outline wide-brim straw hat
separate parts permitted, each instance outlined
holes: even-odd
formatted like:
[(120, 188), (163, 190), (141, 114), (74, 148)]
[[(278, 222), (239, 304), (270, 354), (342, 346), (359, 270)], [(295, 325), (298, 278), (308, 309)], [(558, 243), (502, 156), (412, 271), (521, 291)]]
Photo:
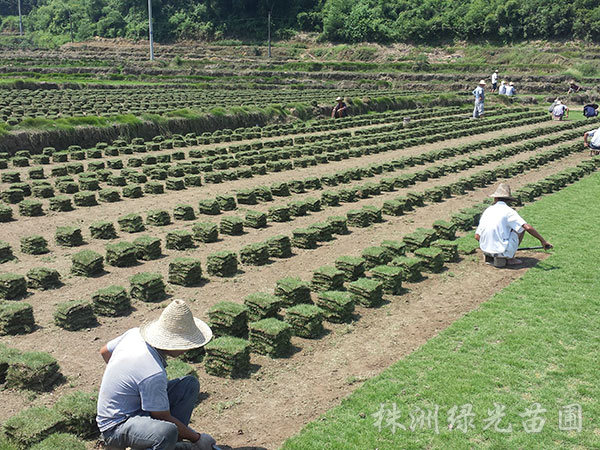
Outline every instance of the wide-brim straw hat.
[(341, 96), (340, 98), (339, 95), (336, 99), (336, 101), (342, 101), (343, 100)]
[(485, 80), (480, 80), (479, 84), (482, 85), (486, 85), (486, 84)]
[(557, 99), (556, 102), (555, 100), (556, 105), (560, 105), (563, 103), (561, 101)]
[(188, 305), (182, 300), (176, 299), (167, 306), (158, 319), (144, 323), (140, 328), (140, 333), (142, 337), (149, 345), (162, 350), (188, 350), (201, 347), (207, 344), (212, 339), (212, 331), (206, 323), (199, 319), (194, 317)]
[(512, 86), (515, 84), (512, 82), (510, 82), (509, 85)]
[(511, 194), (511, 190), (509, 185), (504, 183), (499, 184), (499, 185), (494, 193), (490, 195), (490, 197), (495, 198), (501, 198), (511, 200), (515, 200), (515, 199)]

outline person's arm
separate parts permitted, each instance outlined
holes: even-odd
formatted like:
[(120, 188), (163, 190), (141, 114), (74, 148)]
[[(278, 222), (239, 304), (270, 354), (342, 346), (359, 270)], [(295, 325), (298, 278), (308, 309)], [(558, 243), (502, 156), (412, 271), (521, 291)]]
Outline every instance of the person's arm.
[(177, 426), (178, 431), (180, 439), (185, 439), (194, 442), (198, 441), (200, 438), (200, 434), (192, 429), (176, 418), (171, 415), (170, 411), (154, 411), (149, 413), (153, 419), (167, 421), (173, 423)]
[(474, 236), (477, 241), (480, 241), (480, 236), (477, 232), (475, 235), (476, 236)]
[(539, 240), (544, 249), (550, 249), (554, 247), (542, 237), (536, 229), (532, 226), (528, 224), (524, 224), (523, 229), (533, 236)]
[(107, 363), (108, 363), (112, 355), (112, 352), (108, 349), (107, 345), (106, 345), (101, 348), (100, 353), (106, 364)]
[(588, 142), (588, 138), (589, 132), (585, 132), (584, 135), (584, 147), (588, 147), (589, 146)]

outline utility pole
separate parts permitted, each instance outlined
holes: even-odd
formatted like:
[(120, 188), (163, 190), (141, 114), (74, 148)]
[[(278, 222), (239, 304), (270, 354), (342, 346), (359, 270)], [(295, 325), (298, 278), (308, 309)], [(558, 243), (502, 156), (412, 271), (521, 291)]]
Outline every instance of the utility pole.
[(153, 0), (148, 0), (148, 6), (149, 28), (149, 32), (150, 54), (150, 60), (153, 61), (154, 59), (154, 50), (153, 35), (152, 14), (152, 6), (151, 1)]
[(18, 0), (18, 5), (19, 23), (19, 31), (21, 37), (23, 34), (22, 16), (21, 9), (21, 0)]
[(268, 13), (268, 57), (271, 58), (271, 10), (269, 10)]

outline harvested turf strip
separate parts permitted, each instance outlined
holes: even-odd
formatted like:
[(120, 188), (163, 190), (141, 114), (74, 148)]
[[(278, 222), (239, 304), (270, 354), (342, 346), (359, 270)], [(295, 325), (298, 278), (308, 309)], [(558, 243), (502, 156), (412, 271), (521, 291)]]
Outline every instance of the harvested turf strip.
[(458, 250), (458, 246), (457, 242), (450, 240), (442, 239), (434, 241), (431, 245), (431, 247), (439, 248), (443, 254), (444, 262), (453, 262), (458, 261), (459, 257)]
[(187, 230), (176, 230), (169, 232), (166, 236), (166, 248), (176, 250), (184, 250), (194, 248), (194, 244), (193, 235), (191, 231)]
[(251, 228), (263, 228), (267, 226), (267, 214), (259, 211), (250, 210), (245, 214), (244, 225)]
[(421, 248), (414, 251), (415, 256), (422, 260), (422, 267), (425, 271), (434, 273), (438, 273), (442, 271), (444, 266), (444, 256), (443, 252), (440, 248), (430, 247)]
[(387, 249), (393, 257), (402, 256), (406, 253), (406, 244), (401, 241), (389, 240), (385, 240), (381, 242), (381, 247)]
[(91, 224), (89, 228), (92, 238), (97, 239), (102, 239), (107, 240), (116, 238), (117, 234), (113, 223), (105, 221), (100, 221)]
[(111, 243), (106, 245), (106, 263), (116, 267), (129, 267), (135, 265), (137, 262), (137, 248), (135, 244), (128, 242), (119, 242), (117, 243)]
[(266, 242), (268, 246), (269, 255), (272, 257), (281, 258), (286, 258), (292, 256), (292, 245), (291, 240), (288, 236), (282, 235), (277, 235), (270, 238), (268, 238)]
[(169, 380), (175, 379), (187, 376), (193, 376), (196, 378), (198, 377), (196, 369), (191, 365), (187, 363), (180, 359), (171, 359), (168, 364), (166, 368), (167, 376)]
[(7, 243), (3, 241), (0, 241), (0, 264), (3, 263), (7, 262), (13, 259), (14, 257), (11, 246)]
[(347, 281), (353, 281), (364, 276), (365, 270), (365, 259), (359, 257), (345, 256), (341, 256), (335, 260), (335, 267), (340, 270), (344, 273), (344, 279)]
[(88, 438), (98, 434), (99, 430), (96, 421), (96, 415), (98, 394), (94, 392), (90, 393), (81, 391), (77, 391), (63, 396), (55, 403), (54, 409), (66, 418), (66, 431), (81, 437)]
[(193, 220), (196, 218), (194, 210), (192, 206), (183, 204), (179, 204), (174, 207), (173, 217), (177, 220)]
[(414, 282), (421, 280), (422, 278), (421, 270), (422, 266), (422, 262), (420, 258), (403, 256), (394, 258), (391, 262), (390, 265), (401, 268), (403, 272), (403, 280)]
[(193, 235), (194, 239), (200, 242), (207, 243), (213, 242), (217, 241), (218, 237), (218, 226), (211, 222), (197, 222), (192, 226)]
[(171, 218), (169, 212), (164, 210), (151, 210), (147, 212), (146, 224), (156, 226), (165, 226), (171, 224)]
[(393, 255), (391, 251), (384, 247), (371, 246), (364, 249), (362, 253), (362, 257), (365, 261), (365, 268), (370, 269), (376, 266), (383, 265), (389, 263), (393, 259)]
[(347, 284), (347, 288), (351, 295), (351, 296), (355, 303), (367, 307), (374, 307), (380, 305), (383, 300), (383, 284), (381, 281), (365, 278), (361, 278)]
[(402, 290), (403, 270), (399, 267), (385, 265), (381, 265), (373, 268), (370, 272), (373, 277), (383, 283), (383, 289), (385, 293), (396, 295), (400, 294)]
[(295, 247), (305, 249), (312, 249), (316, 248), (319, 236), (319, 230), (312, 228), (297, 228), (292, 231), (292, 245)]
[(5, 421), (2, 428), (5, 435), (8, 439), (16, 444), (20, 449), (30, 449), (36, 444), (51, 435), (63, 430), (65, 422), (65, 417), (54, 409), (40, 406), (25, 409)]
[(23, 389), (39, 391), (45, 391), (50, 389), (61, 377), (56, 359), (46, 352), (25, 352), (14, 358), (8, 368), (6, 376), (6, 387), (18, 389)]
[(31, 450), (58, 450), (56, 449), (65, 450), (85, 450), (86, 448), (85, 442), (81, 440), (77, 437), (71, 434), (65, 433), (54, 433), (32, 447)]
[(243, 234), (243, 229), (244, 219), (236, 216), (226, 216), (221, 220), (220, 227), (220, 233), (227, 235), (239, 235)]
[(83, 244), (83, 239), (80, 228), (68, 226), (61, 227), (57, 227), (55, 234), (55, 241), (57, 245), (68, 247), (72, 247), (79, 246)]
[(151, 260), (158, 259), (162, 254), (161, 242), (160, 238), (145, 235), (137, 238), (132, 242), (135, 247), (137, 259), (146, 261)]
[(244, 246), (240, 251), (240, 259), (243, 264), (258, 266), (267, 264), (269, 260), (269, 249), (268, 244), (264, 243), (255, 243)]
[(21, 298), (27, 295), (27, 283), (25, 277), (19, 274), (9, 273), (2, 273), (0, 276), (0, 299), (13, 300)]
[(313, 272), (311, 284), (312, 289), (316, 291), (337, 291), (343, 289), (345, 273), (332, 266), (322, 266)]
[(49, 252), (48, 247), (48, 243), (44, 237), (37, 235), (33, 235), (31, 236), (25, 236), (20, 239), (21, 248), (21, 252), (27, 254), (31, 254), (35, 255), (40, 254), (44, 254)]
[(132, 233), (142, 232), (145, 228), (142, 217), (141, 215), (132, 213), (124, 216), (120, 217), (117, 221), (122, 231)]

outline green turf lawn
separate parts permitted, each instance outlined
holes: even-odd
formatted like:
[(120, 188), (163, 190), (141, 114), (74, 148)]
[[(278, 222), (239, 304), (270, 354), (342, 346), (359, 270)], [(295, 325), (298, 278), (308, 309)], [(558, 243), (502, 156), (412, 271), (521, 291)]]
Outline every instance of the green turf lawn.
[[(598, 349), (600, 342), (600, 283), (597, 271), (600, 258), (600, 241), (598, 234), (600, 219), (600, 173), (595, 173), (577, 183), (521, 209), (521, 214), (555, 246), (551, 256), (475, 310), (456, 322), (415, 352), (367, 382), (340, 405), (310, 424), (284, 444), (284, 449), (401, 449), (412, 448), (459, 449), (480, 448), (509, 449), (600, 448), (600, 379)], [(526, 432), (522, 421), (536, 417), (520, 417), (537, 402), (546, 412), (538, 416), (546, 419), (541, 433)], [(581, 432), (569, 429), (567, 410), (563, 415), (563, 430), (559, 429), (559, 408), (576, 403), (582, 408)], [(411, 432), (410, 412), (419, 417), (417, 408), (431, 412), (438, 405), (438, 434), (435, 430), (434, 420), (420, 428), (418, 422)], [(464, 434), (464, 421), (456, 419), (453, 429), (449, 429), (450, 409), (456, 405), (458, 417), (468, 403), (472, 405), (473, 425)], [(494, 402), (506, 408), (497, 426), (500, 431), (512, 424), (512, 432), (497, 431), (493, 422), (487, 420), (495, 409)], [(538, 241), (528, 236), (522, 245), (539, 245)], [(377, 425), (378, 413), (383, 411), (381, 429)]]

